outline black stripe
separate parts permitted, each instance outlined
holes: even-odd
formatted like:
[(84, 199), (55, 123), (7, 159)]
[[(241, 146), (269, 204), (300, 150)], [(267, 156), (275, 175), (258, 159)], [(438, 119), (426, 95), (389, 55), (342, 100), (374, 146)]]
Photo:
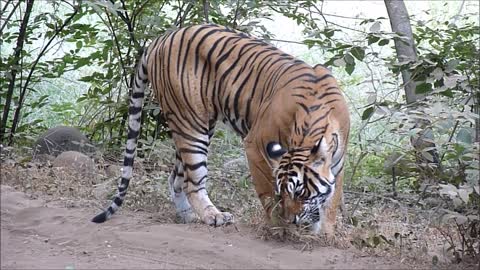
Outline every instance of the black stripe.
[(187, 143), (187, 145), (194, 148), (204, 152), (207, 153), (208, 151), (208, 144), (207, 142), (207, 147), (203, 147), (195, 144)]
[(142, 62), (141, 66), (143, 73), (145, 76), (146, 78), (148, 74), (147, 70), (147, 67), (144, 62), (143, 59), (144, 59), (143, 57), (145, 57), (145, 53), (144, 55), (142, 58)]
[(253, 70), (255, 69), (251, 69), (250, 71), (242, 82), (238, 89), (237, 90), (234, 97), (233, 104), (234, 115), (236, 119), (239, 119), (239, 104), (240, 96), (242, 93), (244, 89), (246, 84), (250, 78), (253, 73)]
[[(301, 78), (307, 77), (312, 79), (311, 80), (317, 79), (316, 78), (316, 76), (310, 73), (303, 73), (291, 78), (284, 84), (282, 88), (286, 86), (292, 82), (299, 80)], [(303, 67), (298, 70), (298, 71), (304, 69), (308, 69), (308, 67)], [(304, 80), (307, 81), (309, 80)]]
[(324, 103), (324, 105), (326, 105), (340, 100), (338, 99), (334, 99), (332, 100), (331, 100), (327, 102)]
[(183, 164), (185, 169), (191, 170), (191, 171), (199, 169), (201, 167), (206, 167), (206, 162), (204, 161), (194, 164), (190, 164), (186, 163)]
[(115, 197), (115, 199), (113, 201), (116, 205), (120, 207), (123, 203), (123, 200), (119, 197)]
[(200, 187), (202, 188), (199, 188), (195, 190), (190, 191), (186, 194), (189, 195), (193, 193), (197, 193), (202, 190), (205, 190), (205, 187)]
[(144, 92), (133, 92), (131, 97), (134, 99), (143, 98), (144, 98)]
[(141, 86), (137, 80), (138, 78), (139, 80), (138, 75), (138, 73), (134, 80), (135, 86), (136, 89), (140, 89), (141, 87)]
[[(342, 163), (342, 167), (341, 165), (340, 169), (338, 169), (337, 174), (334, 175), (336, 178), (342, 171), (345, 163)], [(338, 165), (339, 162), (338, 161), (336, 165), (331, 168), (333, 168), (337, 165)]]
[(337, 152), (339, 144), (338, 141), (338, 135), (334, 133), (333, 135), (332, 133), (334, 144), (335, 148), (333, 152), (332, 156), (333, 158), (333, 155)]
[[(201, 45), (203, 45), (205, 39), (206, 39), (213, 34), (220, 31), (219, 29), (214, 29), (204, 34), (198, 43), (195, 51), (195, 55), (197, 56), (195, 59), (195, 66), (194, 70), (196, 74), (197, 72), (198, 66), (200, 57), (198, 57), (200, 54), (200, 49)], [(206, 29), (206, 27), (202, 27), (196, 32), (200, 32), (202, 30)], [(215, 43), (217, 43), (216, 41)]]
[(207, 152), (203, 150), (197, 150), (186, 148), (181, 148), (177, 150), (181, 153), (201, 154), (206, 156)]
[(185, 179), (185, 182), (188, 182), (194, 184), (195, 186), (199, 186), (200, 185), (207, 180), (207, 175), (205, 175), (202, 177), (196, 182), (192, 179), (190, 178)]
[(324, 125), (326, 126), (316, 128), (310, 131), (310, 132), (309, 136), (314, 137), (319, 134), (325, 133), (326, 130), (328, 126), (328, 124)]
[(133, 115), (138, 113), (142, 111), (142, 107), (129, 106), (129, 115)]
[(127, 139), (136, 139), (138, 137), (139, 133), (139, 131), (137, 130), (133, 130), (133, 129), (129, 127), (129, 131), (127, 137)]
[(306, 100), (307, 99), (304, 95), (298, 94), (292, 94), (292, 96), (298, 97)]
[[(206, 147), (208, 147), (208, 142), (201, 140), (196, 137), (184, 132), (177, 127), (179, 126), (175, 126), (175, 127), (176, 128), (171, 130), (172, 134), (176, 134), (181, 136), (185, 139), (189, 140), (193, 142), (201, 143), (202, 144)], [(169, 123), (172, 125), (174, 125), (175, 124), (170, 121)]]
[(317, 97), (317, 99), (322, 99), (327, 96), (332, 95), (341, 95), (340, 93), (336, 92), (326, 92), (328, 93), (323, 93), (323, 94)]
[[(177, 64), (177, 74), (180, 74), (180, 67), (184, 68), (182, 67), (184, 66), (180, 65), (180, 60), (182, 55), (182, 51), (184, 47), (183, 44), (185, 35), (187, 31), (188, 30), (184, 29), (183, 30), (179, 39), (180, 39), (180, 43), (178, 47), (176, 66)], [(187, 54), (188, 54), (188, 50), (186, 50), (186, 54)], [(186, 58), (186, 55), (185, 56), (184, 58)]]
[(124, 161), (123, 165), (125, 166), (129, 166), (132, 167), (134, 162), (134, 159), (130, 157), (124, 157)]
[(325, 119), (333, 109), (334, 108), (330, 108), (325, 114), (315, 120), (312, 124), (312, 126), (314, 126), (320, 121), (323, 119)]
[(309, 109), (308, 108), (305, 104), (297, 102), (295, 103), (301, 106), (300, 107), (304, 109), (306, 113), (309, 113)]
[(324, 76), (318, 78), (318, 77), (315, 76), (315, 78), (312, 78), (308, 80), (306, 80), (307, 82), (316, 83), (317, 83), (325, 79), (329, 78), (333, 78), (334, 77), (330, 74), (327, 74), (323, 75)]
[(309, 90), (313, 90), (313, 88), (312, 87), (304, 86), (296, 86), (298, 87), (294, 87), (294, 89), (300, 89)]

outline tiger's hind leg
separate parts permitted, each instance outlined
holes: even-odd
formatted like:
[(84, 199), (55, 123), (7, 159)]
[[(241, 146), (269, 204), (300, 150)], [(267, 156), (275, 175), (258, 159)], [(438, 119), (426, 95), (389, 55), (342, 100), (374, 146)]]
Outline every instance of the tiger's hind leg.
[(183, 165), (180, 157), (178, 153), (176, 153), (176, 159), (173, 171), (171, 173), (168, 179), (169, 189), (171, 194), (171, 198), (175, 205), (177, 217), (181, 223), (190, 223), (194, 222), (199, 219), (194, 212), (190, 204), (184, 191), (183, 192), (184, 174)]
[(184, 172), (183, 191), (185, 192), (189, 202), (192, 207), (204, 223), (214, 226), (219, 226), (233, 222), (233, 215), (227, 212), (221, 212), (214, 206), (209, 197), (206, 189), (207, 173), (207, 157), (209, 141), (209, 134), (197, 134), (199, 133), (182, 136), (176, 133), (174, 136), (174, 140), (182, 161)]

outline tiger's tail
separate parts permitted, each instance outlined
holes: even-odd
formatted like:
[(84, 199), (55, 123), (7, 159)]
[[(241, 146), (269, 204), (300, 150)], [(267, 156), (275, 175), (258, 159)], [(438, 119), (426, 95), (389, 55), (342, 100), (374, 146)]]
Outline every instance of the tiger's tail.
[(127, 142), (124, 157), (124, 161), (121, 178), (121, 181), (118, 187), (118, 191), (112, 201), (111, 205), (103, 212), (95, 216), (92, 220), (92, 222), (99, 223), (103, 223), (113, 215), (123, 203), (132, 174), (135, 153), (137, 145), (137, 141), (140, 130), (142, 109), (146, 86), (148, 82), (147, 71), (147, 50), (145, 50), (138, 64), (133, 86), (132, 92), (129, 103), (128, 130)]

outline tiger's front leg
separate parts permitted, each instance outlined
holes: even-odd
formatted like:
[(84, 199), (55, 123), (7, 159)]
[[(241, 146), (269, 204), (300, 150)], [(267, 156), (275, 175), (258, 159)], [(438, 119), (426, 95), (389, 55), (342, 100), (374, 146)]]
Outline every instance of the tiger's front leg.
[(334, 236), (337, 212), (337, 210), (341, 204), (343, 195), (343, 181), (344, 173), (342, 170), (337, 176), (336, 180), (335, 189), (333, 196), (331, 200), (326, 207), (325, 212), (325, 216), (321, 225), (321, 232), (325, 233), (328, 236)]
[(184, 175), (183, 191), (185, 192), (190, 204), (196, 213), (205, 224), (216, 226), (232, 223), (233, 221), (233, 215), (227, 212), (221, 212), (214, 206), (209, 197), (206, 189), (207, 173), (207, 160), (208, 144), (209, 138), (208, 134), (204, 135), (192, 135), (187, 138), (177, 136), (175, 140), (177, 150), (180, 154), (183, 163)]
[(245, 141), (245, 149), (247, 156), (250, 171), (255, 190), (265, 211), (265, 216), (268, 222), (272, 223), (272, 225), (278, 225), (279, 220), (277, 219), (276, 212), (279, 206), (275, 198), (275, 189), (273, 180), (273, 176), (271, 174), (271, 170), (269, 166), (258, 152), (255, 147), (253, 147), (251, 142)]

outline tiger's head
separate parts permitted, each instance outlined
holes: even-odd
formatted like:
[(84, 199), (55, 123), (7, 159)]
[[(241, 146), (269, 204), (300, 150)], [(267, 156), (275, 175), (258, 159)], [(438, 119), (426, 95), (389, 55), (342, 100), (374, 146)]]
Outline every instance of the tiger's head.
[(273, 141), (267, 143), (265, 151), (272, 167), (275, 180), (275, 193), (281, 216), (285, 222), (297, 224), (311, 224), (313, 232), (318, 232), (324, 207), (328, 204), (335, 190), (336, 175), (342, 170), (343, 164), (344, 149), (341, 130), (339, 124), (334, 118), (332, 109), (326, 109), (312, 114), (299, 116), (293, 127), (288, 145), (283, 145), (279, 142)]

